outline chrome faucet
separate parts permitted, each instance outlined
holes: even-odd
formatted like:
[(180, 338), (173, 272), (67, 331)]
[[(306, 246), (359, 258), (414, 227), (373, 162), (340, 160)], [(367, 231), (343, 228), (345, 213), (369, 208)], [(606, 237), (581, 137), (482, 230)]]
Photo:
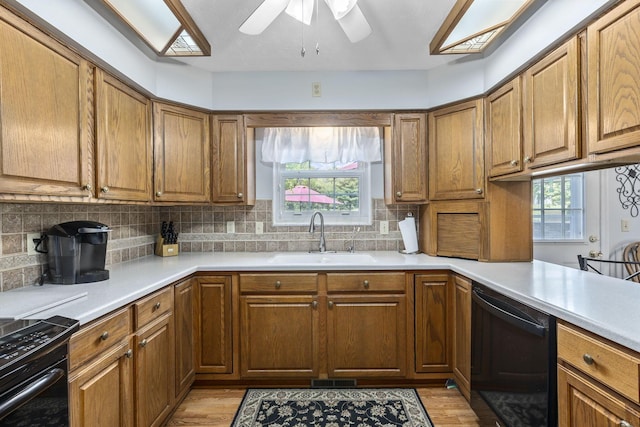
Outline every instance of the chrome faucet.
[(311, 217), (309, 229), (309, 233), (314, 233), (315, 229), (315, 220), (316, 216), (320, 216), (320, 238), (318, 252), (322, 253), (326, 252), (326, 245), (324, 231), (324, 218), (321, 212), (315, 211)]

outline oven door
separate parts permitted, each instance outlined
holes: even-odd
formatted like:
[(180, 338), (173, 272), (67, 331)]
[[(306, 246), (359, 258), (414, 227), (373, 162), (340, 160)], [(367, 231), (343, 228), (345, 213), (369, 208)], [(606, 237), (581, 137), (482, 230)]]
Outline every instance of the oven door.
[[(41, 361), (23, 365), (12, 376), (22, 377), (20, 382), (7, 390), (3, 390), (0, 396), (0, 426), (18, 426), (41, 427), (48, 426), (69, 426), (67, 359), (57, 357), (58, 361), (45, 367), (41, 366)], [(66, 345), (61, 348), (66, 354)]]
[(474, 286), (472, 297), (472, 355), (471, 378), (471, 405), (481, 421), (480, 425), (492, 425), (504, 427), (537, 427), (557, 425), (556, 405), (555, 354), (555, 318), (524, 305), (483, 287)]

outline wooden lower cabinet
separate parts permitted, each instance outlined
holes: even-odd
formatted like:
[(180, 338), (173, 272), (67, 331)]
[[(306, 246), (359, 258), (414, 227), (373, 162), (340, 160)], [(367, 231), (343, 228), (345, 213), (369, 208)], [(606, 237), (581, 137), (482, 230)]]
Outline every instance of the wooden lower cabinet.
[(106, 427), (117, 426), (134, 427), (133, 384), (133, 356), (130, 339), (119, 343), (106, 351), (94, 361), (79, 369), (70, 373), (69, 378), (70, 426), (81, 427), (87, 426)]
[(231, 374), (234, 370), (233, 362), (232, 309), (232, 275), (227, 275), (197, 277), (195, 285), (195, 309), (196, 313), (195, 330), (195, 352), (196, 374)]
[(319, 373), (319, 319), (317, 297), (308, 295), (298, 296), (274, 295), (276, 296), (241, 296), (241, 377), (317, 377)]
[(472, 293), (472, 284), (470, 280), (464, 277), (457, 275), (453, 275), (454, 287), (454, 303), (453, 308), (454, 312), (453, 343), (453, 371), (456, 382), (460, 391), (468, 401), (470, 397), (471, 357), (471, 315)]
[(447, 372), (452, 370), (453, 312), (453, 291), (450, 276), (446, 271), (441, 273), (419, 274), (414, 277), (415, 309), (415, 345), (416, 361), (415, 370), (420, 373), (441, 372)]
[(327, 306), (327, 364), (329, 377), (402, 377), (406, 375), (406, 353), (407, 349), (406, 332), (406, 297), (402, 295), (367, 295), (329, 295)]
[(175, 338), (175, 397), (179, 400), (187, 394), (195, 378), (195, 355), (194, 338), (195, 326), (194, 279), (189, 279), (174, 285), (174, 316)]
[(593, 427), (608, 426), (635, 427), (640, 426), (640, 408), (615, 394), (587, 377), (570, 368), (558, 366), (558, 401), (559, 427)]
[(135, 392), (136, 414), (136, 425), (140, 427), (157, 426), (161, 425), (173, 408), (175, 396), (174, 372), (173, 321), (172, 314), (170, 313), (161, 317), (138, 332), (135, 336), (134, 354), (135, 360)]

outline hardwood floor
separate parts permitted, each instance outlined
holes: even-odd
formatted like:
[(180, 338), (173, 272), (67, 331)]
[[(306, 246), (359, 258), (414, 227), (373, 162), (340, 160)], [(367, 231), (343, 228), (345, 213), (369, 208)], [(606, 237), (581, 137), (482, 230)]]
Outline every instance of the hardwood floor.
[[(245, 389), (192, 389), (185, 399), (168, 422), (166, 426), (228, 427), (229, 427), (244, 394)], [(456, 389), (434, 388), (418, 388), (418, 392), (424, 405), (435, 426), (440, 427), (451, 427), (455, 426), (474, 427), (479, 426), (477, 418), (462, 395)]]

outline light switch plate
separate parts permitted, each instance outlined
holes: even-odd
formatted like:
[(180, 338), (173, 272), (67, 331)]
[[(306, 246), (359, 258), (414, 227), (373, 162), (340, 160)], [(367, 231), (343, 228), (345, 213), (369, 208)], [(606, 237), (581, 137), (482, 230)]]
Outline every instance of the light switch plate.
[(263, 229), (263, 222), (258, 221), (258, 222), (255, 223), (255, 233), (258, 234), (263, 234), (264, 230)]
[(226, 224), (226, 229), (228, 234), (234, 234), (235, 232), (235, 222), (233, 221), (227, 221)]
[(389, 222), (387, 221), (380, 221), (380, 234), (385, 235), (389, 234)]

